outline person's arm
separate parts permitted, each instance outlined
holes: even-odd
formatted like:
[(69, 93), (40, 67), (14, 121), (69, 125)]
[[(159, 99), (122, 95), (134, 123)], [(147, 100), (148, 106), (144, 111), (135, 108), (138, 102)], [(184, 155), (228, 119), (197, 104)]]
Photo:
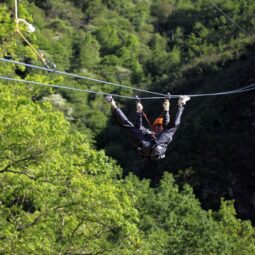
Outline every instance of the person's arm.
[(164, 110), (162, 116), (163, 114), (162, 118), (163, 116), (163, 122), (164, 128), (168, 128), (168, 127), (170, 123), (170, 116), (169, 112), (170, 104), (169, 99), (165, 99), (164, 103), (163, 104), (163, 108)]
[(139, 129), (143, 126), (142, 125), (143, 117), (141, 112), (136, 112), (136, 116), (135, 127)]
[(139, 129), (142, 127), (142, 123), (143, 115), (142, 117), (143, 110), (143, 106), (140, 101), (137, 101), (136, 106), (136, 118), (135, 127)]
[(141, 103), (139, 102), (137, 102), (136, 107), (136, 118), (135, 127), (140, 130), (143, 135), (145, 135), (149, 133), (150, 131), (146, 128), (143, 126), (143, 107)]
[(167, 111), (164, 110), (163, 113), (163, 125), (164, 127), (168, 127), (170, 123), (170, 117), (169, 110)]

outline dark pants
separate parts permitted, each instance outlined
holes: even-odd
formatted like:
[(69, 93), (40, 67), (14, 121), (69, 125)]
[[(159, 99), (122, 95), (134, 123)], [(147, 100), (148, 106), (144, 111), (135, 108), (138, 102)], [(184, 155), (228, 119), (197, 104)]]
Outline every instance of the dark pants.
[[(143, 127), (138, 124), (135, 126), (140, 126), (140, 128), (134, 126), (132, 122), (130, 122), (126, 116), (119, 107), (118, 109), (114, 109), (114, 114), (118, 121), (121, 127), (122, 127), (127, 130), (128, 133), (136, 146), (140, 147), (141, 146), (149, 147), (151, 142), (149, 138), (148, 137), (146, 140), (145, 135), (147, 132), (146, 128)], [(137, 118), (136, 122), (139, 122), (141, 118), (139, 117), (141, 116), (137, 116)]]
[(156, 142), (158, 144), (162, 144), (166, 143), (168, 144), (172, 141), (173, 137), (173, 136), (177, 130), (180, 125), (181, 118), (184, 108), (185, 107), (179, 106), (176, 113), (175, 117), (175, 121), (173, 127), (165, 129), (158, 137), (157, 135)]

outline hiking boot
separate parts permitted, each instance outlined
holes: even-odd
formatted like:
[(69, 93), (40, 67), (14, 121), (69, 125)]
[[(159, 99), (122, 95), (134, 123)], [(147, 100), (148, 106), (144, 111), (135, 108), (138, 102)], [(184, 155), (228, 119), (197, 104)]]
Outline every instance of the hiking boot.
[(116, 103), (113, 98), (112, 95), (108, 95), (104, 98), (106, 98), (106, 101), (110, 103), (112, 107), (112, 108), (116, 109), (117, 107)]
[(179, 97), (178, 104), (179, 106), (183, 106), (187, 103), (186, 102), (190, 100), (190, 97), (186, 95), (183, 95)]
[(107, 102), (111, 103), (113, 99), (112, 95), (107, 95), (105, 98)]

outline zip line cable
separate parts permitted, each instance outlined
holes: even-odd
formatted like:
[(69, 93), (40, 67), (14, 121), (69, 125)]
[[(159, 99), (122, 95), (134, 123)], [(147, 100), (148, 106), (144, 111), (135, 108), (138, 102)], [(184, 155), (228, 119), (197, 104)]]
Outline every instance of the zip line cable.
[[(42, 54), (38, 53), (37, 51), (24, 36), (20, 31), (19, 27), (19, 23), (22, 22), (26, 24), (28, 32), (34, 32), (35, 28), (25, 20), (18, 17), (18, 0), (15, 0), (15, 16), (16, 28), (15, 33), (17, 33), (28, 45), (41, 61), (45, 67), (38, 66), (17, 61), (6, 59), (0, 57), (0, 61), (24, 66), (53, 73), (69, 76), (76, 78), (83, 79), (95, 82), (100, 83), (116, 86), (136, 91), (148, 93), (160, 96), (162, 97), (144, 97), (144, 99), (155, 99), (164, 98), (165, 96), (164, 94), (141, 89), (123, 85), (116, 83), (106, 81), (75, 74), (57, 70), (49, 68)], [(202, 94), (198, 94), (188, 95), (191, 97), (214, 96), (219, 95), (224, 95), (243, 92), (253, 90), (253, 88), (245, 90), (243, 88), (236, 90), (217, 93)], [(209, 0), (212, 5), (220, 12), (240, 30), (247, 35), (249, 35), (249, 33), (243, 29), (228, 15), (221, 9), (211, 0)], [(48, 84), (44, 84), (44, 87), (48, 85), (52, 87), (62, 87), (66, 89), (71, 89), (70, 87)], [(105, 94), (107, 93), (92, 91), (94, 90), (85, 90), (79, 89), (79, 91), (89, 92), (99, 94)], [(38, 85), (40, 84), (36, 82), (22, 80), (27, 83), (29, 82)], [(170, 98), (176, 98), (181, 95), (171, 95)], [(11, 80), (11, 78), (5, 77), (7, 79)], [(21, 80), (16, 79), (19, 83)], [(126, 97), (127, 98), (135, 98), (133, 97)], [(42, 82), (40, 85), (43, 85)], [(4, 76), (0, 76), (3, 77), (4, 80)], [(124, 97), (126, 96), (122, 96), (120, 97)]]
[[(83, 92), (97, 94), (105, 95), (109, 95), (109, 93), (93, 91), (94, 90), (88, 90), (84, 89), (74, 88), (66, 86), (57, 85), (41, 83), (41, 82), (30, 81), (28, 80), (24, 80), (13, 78), (2, 76), (0, 76), (0, 79), (4, 80), (17, 82), (29, 84), (41, 86), (57, 88), (70, 90)], [(113, 94), (113, 96), (123, 98), (131, 99), (135, 99), (135, 97), (128, 96), (116, 95)]]
[[(184, 94), (192, 98), (197, 97), (215, 96), (228, 95), (232, 94), (236, 94), (240, 93), (247, 92), (255, 90), (255, 83), (252, 84), (244, 87), (243, 87), (239, 89), (233, 90), (222, 92), (213, 93), (197, 94)], [(161, 99), (164, 97), (144, 97), (140, 99)], [(178, 98), (182, 95), (170, 95), (170, 98)]]
[[(154, 92), (149, 91), (141, 89), (131, 87), (115, 83), (105, 81), (92, 78), (75, 74), (65, 72), (53, 69), (49, 69), (47, 68), (29, 64), (17, 61), (1, 58), (0, 57), (0, 61), (24, 66), (31, 68), (37, 69), (59, 74), (92, 81), (116, 86), (125, 88), (137, 91), (149, 93), (157, 95), (159, 95), (162, 97), (144, 97), (140, 99), (161, 99), (165, 97), (165, 94)], [(191, 94), (187, 96), (194, 97), (215, 96), (239, 93), (247, 91), (250, 91), (255, 89), (255, 84), (252, 84), (245, 87), (239, 89), (228, 91), (215, 93), (199, 94)], [(59, 88), (76, 90), (90, 93), (106, 95), (110, 93), (98, 92), (92, 90), (88, 90), (78, 89), (57, 85), (47, 84), (43, 86), (47, 86)], [(24, 81), (26, 83), (36, 84), (39, 85), (44, 85), (41, 83), (37, 83), (37, 82), (15, 79), (14, 78), (15, 81), (20, 82)], [(113, 95), (116, 97), (120, 97), (132, 99), (135, 99), (135, 97), (131, 97), (125, 96)], [(0, 75), (0, 79), (12, 80), (12, 78), (5, 77)], [(170, 98), (177, 98), (182, 95), (171, 95)]]
[[(41, 86), (42, 86), (65, 89), (70, 90), (83, 92), (96, 94), (105, 95), (109, 95), (109, 93), (93, 91), (94, 90), (88, 90), (84, 89), (74, 88), (71, 87), (58, 85), (48, 84), (32, 81), (17, 79), (4, 76), (0, 76), (0, 79), (10, 81), (23, 83)], [(239, 89), (228, 91), (216, 93), (200, 94), (193, 94), (187, 96), (194, 97), (217, 96), (222, 95), (227, 95), (240, 93), (247, 92), (255, 90), (255, 83), (252, 84)], [(137, 97), (128, 96), (113, 94), (111, 94), (115, 97), (130, 99), (133, 99), (137, 100)], [(145, 100), (150, 99), (162, 99), (166, 97), (143, 97), (139, 99)], [(178, 98), (182, 95), (170, 95), (170, 98)]]
[[(231, 94), (235, 94), (239, 93), (252, 91), (255, 90), (255, 83), (248, 85), (244, 87), (238, 89), (222, 92), (213, 93), (201, 94), (184, 94), (190, 97), (197, 97), (214, 96), (227, 95)], [(140, 99), (161, 99), (164, 97), (144, 97)], [(182, 95), (170, 95), (170, 98), (178, 98)]]
[(211, 0), (208, 1), (220, 12), (235, 26), (241, 31), (248, 36), (250, 36), (250, 34), (245, 30), (238, 25), (233, 19), (220, 8)]
[(21, 62), (7, 59), (3, 58), (0, 58), (0, 61), (25, 66), (27, 67), (45, 71), (59, 74), (69, 76), (76, 78), (83, 79), (100, 83), (117, 86), (120, 87), (133, 90), (136, 91), (148, 93), (156, 95), (165, 96), (164, 94), (159, 93), (146, 90), (123, 85), (106, 81), (88, 77), (71, 73), (66, 72), (48, 68), (38, 66)]

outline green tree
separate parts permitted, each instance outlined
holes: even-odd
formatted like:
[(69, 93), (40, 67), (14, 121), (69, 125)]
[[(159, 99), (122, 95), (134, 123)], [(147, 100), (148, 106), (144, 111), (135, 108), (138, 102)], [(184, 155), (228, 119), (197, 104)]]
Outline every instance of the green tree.
[(174, 8), (172, 4), (168, 1), (155, 1), (151, 6), (152, 15), (158, 18), (157, 22), (161, 23), (162, 21), (164, 22), (172, 13)]
[(121, 42), (116, 29), (108, 25), (105, 25), (98, 29), (96, 33), (96, 37), (99, 42), (101, 46), (102, 50), (104, 50), (104, 54), (108, 54), (114, 52), (115, 49), (119, 46)]
[(160, 186), (155, 189), (149, 189), (149, 182), (142, 183), (130, 176), (127, 180), (128, 187), (127, 192), (135, 194), (134, 199), (135, 206), (140, 214), (139, 228), (143, 230), (144, 234), (144, 242), (143, 247), (146, 254), (176, 254), (180, 255), (201, 254), (229, 254), (253, 254), (255, 248), (254, 229), (249, 221), (243, 222), (236, 218), (235, 211), (232, 202), (223, 202), (221, 211), (212, 213), (202, 210), (200, 204), (192, 192), (191, 188), (186, 185), (180, 190), (174, 182), (173, 178), (170, 174), (166, 174), (161, 182)]
[(0, 202), (1, 225), (0, 238), (1, 245), (0, 252), (6, 254), (17, 254), (32, 253), (43, 254), (88, 252), (95, 253), (106, 251), (119, 254), (133, 254), (139, 238), (136, 222), (137, 212), (132, 206), (130, 198), (123, 193), (120, 193), (114, 179), (120, 172), (119, 168), (101, 152), (97, 152), (90, 149), (85, 137), (78, 133), (71, 132), (70, 127), (61, 114), (53, 110), (49, 104), (32, 103), (30, 99), (23, 95), (24, 88), (19, 87), (7, 91), (6, 86), (0, 85), (1, 107), (0, 113), (1, 125), (1, 142), (0, 179), (1, 187)]
[(100, 53), (99, 55), (100, 46), (96, 39), (90, 34), (86, 34), (85, 38), (81, 43), (80, 54), (80, 58), (81, 68), (84, 67), (90, 69), (91, 69), (96, 66), (95, 65), (99, 63), (100, 59)]

